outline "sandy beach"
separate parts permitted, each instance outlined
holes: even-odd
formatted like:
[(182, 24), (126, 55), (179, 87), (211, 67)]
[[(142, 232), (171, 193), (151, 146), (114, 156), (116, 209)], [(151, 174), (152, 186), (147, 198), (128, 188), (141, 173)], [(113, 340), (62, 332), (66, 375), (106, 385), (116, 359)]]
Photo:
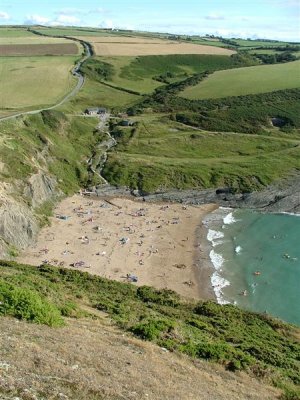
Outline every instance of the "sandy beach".
[(181, 204), (165, 203), (149, 203), (138, 200), (134, 201), (127, 198), (92, 198), (76, 195), (62, 201), (55, 209), (50, 225), (42, 228), (36, 243), (21, 254), (16, 261), (39, 266), (44, 263), (76, 269), (123, 282), (131, 282), (136, 285), (150, 285), (159, 289), (164, 288), (171, 289), (188, 298), (203, 299), (214, 298), (214, 293), (211, 286), (210, 277), (213, 272), (208, 255), (206, 240), (206, 230), (202, 223), (204, 216), (215, 209), (217, 205), (186, 206)]

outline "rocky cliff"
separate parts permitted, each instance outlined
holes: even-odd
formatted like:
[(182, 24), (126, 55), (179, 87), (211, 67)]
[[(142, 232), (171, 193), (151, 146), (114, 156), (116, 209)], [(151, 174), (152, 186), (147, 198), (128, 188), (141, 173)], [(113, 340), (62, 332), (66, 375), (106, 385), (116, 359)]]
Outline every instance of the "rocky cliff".
[(14, 185), (1, 182), (0, 185), (0, 258), (6, 258), (13, 254), (14, 249), (24, 249), (34, 240), (39, 230), (39, 225), (35, 210), (44, 203), (50, 201), (54, 201), (63, 194), (57, 187), (57, 183), (55, 179), (40, 172), (31, 176), (27, 181), (22, 183), (23, 188), (23, 197), (18, 193), (20, 188), (16, 188), (16, 182)]

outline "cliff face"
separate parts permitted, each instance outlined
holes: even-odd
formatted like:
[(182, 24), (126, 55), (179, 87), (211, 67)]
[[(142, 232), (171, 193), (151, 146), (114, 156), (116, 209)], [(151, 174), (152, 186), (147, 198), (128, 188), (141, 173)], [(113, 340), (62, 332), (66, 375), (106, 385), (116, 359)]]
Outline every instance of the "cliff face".
[(7, 121), (1, 121), (0, 126), (1, 137), (0, 148), (0, 258), (7, 258), (18, 250), (26, 248), (34, 239), (38, 233), (40, 224), (45, 218), (45, 214), (50, 211), (51, 204), (64, 194), (73, 193), (88, 180), (87, 160), (90, 156), (93, 148), (99, 139), (99, 134), (95, 129), (98, 120), (93, 118), (75, 117), (66, 117), (63, 113), (56, 111), (44, 111), (39, 114), (17, 118)]
[(39, 230), (39, 224), (35, 212), (35, 208), (41, 206), (44, 202), (53, 201), (59, 197), (62, 193), (57, 187), (57, 183), (55, 179), (40, 172), (27, 179), (29, 180), (21, 185), (24, 186), (23, 196), (19, 196), (16, 187), (2, 182), (0, 188), (0, 258), (7, 258), (11, 253), (13, 248), (20, 249), (26, 248), (35, 238)]

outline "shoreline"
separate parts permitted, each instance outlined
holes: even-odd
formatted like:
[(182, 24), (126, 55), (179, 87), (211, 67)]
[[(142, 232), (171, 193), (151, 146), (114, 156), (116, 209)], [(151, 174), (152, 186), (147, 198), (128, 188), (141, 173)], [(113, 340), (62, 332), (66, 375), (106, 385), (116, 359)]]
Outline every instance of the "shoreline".
[(140, 199), (133, 199), (126, 196), (110, 196), (88, 197), (76, 195), (61, 201), (54, 211), (50, 226), (43, 227), (35, 243), (17, 257), (16, 261), (39, 266), (44, 262), (54, 265), (82, 270), (100, 276), (120, 281), (135, 282), (136, 286), (147, 285), (160, 289), (167, 288), (175, 291), (184, 297), (199, 300), (216, 299), (210, 279), (214, 269), (209, 257), (209, 245), (207, 239), (207, 230), (203, 223), (204, 218), (218, 207), (215, 203), (197, 206), (166, 202), (145, 202)]
[[(195, 245), (196, 249), (195, 254), (195, 276), (198, 282), (200, 288), (201, 296), (204, 300), (210, 300), (212, 299), (216, 301), (218, 300), (213, 287), (211, 280), (212, 275), (216, 271), (214, 266), (210, 258), (210, 252), (212, 247), (207, 238), (208, 233), (208, 229), (204, 223), (204, 219), (210, 214), (218, 208), (217, 206), (205, 215), (196, 229), (195, 236)], [(203, 282), (207, 282), (207, 284), (203, 286)]]

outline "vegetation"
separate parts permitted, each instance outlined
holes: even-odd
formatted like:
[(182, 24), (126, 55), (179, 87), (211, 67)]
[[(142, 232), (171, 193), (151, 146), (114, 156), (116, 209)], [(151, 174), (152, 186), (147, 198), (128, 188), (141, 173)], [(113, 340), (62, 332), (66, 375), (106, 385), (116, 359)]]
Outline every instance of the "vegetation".
[[(38, 114), (14, 120), (6, 121), (1, 122), (2, 134), (2, 140), (0, 144), (0, 150), (1, 160), (4, 165), (1, 175), (1, 180), (12, 183), (16, 179), (20, 179), (24, 181), (32, 174), (37, 172), (39, 168), (45, 171), (49, 170), (57, 179), (62, 190), (66, 193), (72, 193), (80, 187), (86, 185), (89, 178), (87, 168), (85, 161), (90, 155), (96, 143), (100, 140), (99, 135), (95, 130), (96, 120), (92, 118), (74, 117), (67, 118), (62, 112), (48, 110)], [(44, 209), (45, 215), (49, 213), (49, 207), (45, 205)], [(38, 209), (37, 214), (43, 214)]]
[(157, 290), (145, 286), (137, 288), (133, 285), (119, 283), (78, 271), (63, 269), (44, 265), (38, 268), (18, 264), (11, 262), (1, 262), (0, 273), (1, 296), (0, 314), (54, 326), (61, 325), (64, 316), (79, 318), (84, 313), (80, 309), (82, 303), (104, 311), (122, 328), (146, 340), (150, 340), (172, 351), (183, 352), (194, 358), (203, 358), (207, 360), (220, 363), (230, 370), (245, 370), (268, 382), (286, 390), (286, 399), (296, 399), (299, 394), (299, 375), (300, 370), (299, 357), (300, 347), (298, 337), (299, 329), (264, 315), (243, 311), (232, 305), (221, 306), (211, 301), (206, 302), (190, 303), (181, 298), (174, 292), (166, 290)]
[(0, 52), (1, 56), (37, 56), (41, 55), (46, 56), (50, 56), (61, 55), (59, 56), (68, 55), (78, 55), (79, 47), (75, 43), (69, 42), (71, 43), (62, 43), (40, 44), (10, 44), (0, 45)]
[(295, 61), (290, 63), (266, 66), (257, 66), (253, 67), (236, 69), (227, 71), (218, 71), (202, 82), (195, 86), (185, 89), (181, 95), (186, 98), (193, 99), (197, 99), (220, 98), (225, 97), (268, 92), (285, 89), (300, 87), (299, 73), (300, 61)]
[(70, 43), (70, 40), (59, 38), (46, 37), (38, 36), (34, 34), (25, 28), (17, 27), (6, 27), (0, 26), (0, 44), (12, 45), (23, 44), (47, 44), (66, 43)]
[(43, 56), (39, 57), (0, 57), (1, 90), (6, 96), (1, 96), (0, 103), (0, 112), (4, 114), (41, 107), (49, 106), (55, 103), (64, 97), (75, 86), (76, 82), (75, 78), (69, 73), (75, 61), (75, 57), (71, 56), (55, 56), (51, 57)]
[(265, 54), (267, 53), (256, 54), (254, 53), (255, 57), (259, 59), (265, 64), (273, 64), (278, 63), (289, 62), (297, 60), (297, 56), (296, 55), (292, 53), (287, 51), (288, 52), (279, 53), (275, 53)]
[[(260, 135), (250, 135), (231, 133), (224, 134), (215, 132), (199, 131), (169, 120), (167, 115), (163, 117), (152, 117), (145, 114), (135, 118), (138, 123), (133, 127), (121, 127), (117, 125), (112, 126), (112, 135), (116, 137), (118, 144), (110, 153), (103, 172), (105, 178), (115, 185), (125, 186), (145, 192), (175, 188), (179, 189), (230, 186), (239, 192), (247, 192), (261, 188), (274, 180), (287, 175), (292, 170), (300, 167), (299, 160), (299, 136), (286, 133), (285, 136), (276, 131), (272, 133), (266, 131)], [(192, 124), (190, 117), (195, 119), (199, 114), (186, 113), (176, 115), (177, 120), (182, 122)]]

